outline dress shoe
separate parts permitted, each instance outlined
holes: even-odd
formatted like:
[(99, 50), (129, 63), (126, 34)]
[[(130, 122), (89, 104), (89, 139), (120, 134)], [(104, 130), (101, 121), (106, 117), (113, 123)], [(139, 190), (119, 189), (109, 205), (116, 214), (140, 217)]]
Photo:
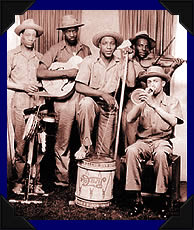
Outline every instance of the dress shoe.
[(160, 212), (160, 217), (163, 219), (168, 219), (169, 216), (167, 210), (165, 209), (161, 209)]
[(137, 204), (136, 202), (134, 206), (128, 213), (128, 215), (131, 217), (137, 216), (138, 214), (142, 213), (142, 212), (144, 208), (144, 207), (143, 203), (139, 202)]

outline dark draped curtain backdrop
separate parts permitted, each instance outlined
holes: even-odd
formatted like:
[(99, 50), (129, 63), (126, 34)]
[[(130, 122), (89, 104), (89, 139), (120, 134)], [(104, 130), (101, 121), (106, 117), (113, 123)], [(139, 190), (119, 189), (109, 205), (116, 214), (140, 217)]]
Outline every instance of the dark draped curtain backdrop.
[(61, 30), (56, 30), (56, 29), (61, 23), (61, 22), (63, 15), (73, 14), (78, 20), (80, 23), (81, 21), (81, 15), (82, 11), (80, 10), (29, 10), (24, 13), (24, 14), (20, 16), (20, 19), (21, 23), (25, 20), (30, 18), (34, 19), (35, 23), (36, 23), (43, 27), (44, 33), (40, 38), (41, 39), (37, 39), (35, 46), (36, 50), (43, 54), (53, 45), (62, 40), (62, 34)]
[[(124, 37), (124, 39), (128, 39), (132, 37), (138, 32), (144, 30), (146, 30), (151, 37), (155, 40), (156, 40), (156, 47), (153, 52), (159, 55), (166, 46), (175, 35), (176, 25), (177, 21), (177, 17), (172, 15), (165, 10), (120, 10), (119, 13), (119, 18), (120, 32)], [(173, 55), (174, 53), (174, 46), (175, 42), (173, 42), (171, 46), (169, 48), (165, 53), (166, 55), (170, 54)]]

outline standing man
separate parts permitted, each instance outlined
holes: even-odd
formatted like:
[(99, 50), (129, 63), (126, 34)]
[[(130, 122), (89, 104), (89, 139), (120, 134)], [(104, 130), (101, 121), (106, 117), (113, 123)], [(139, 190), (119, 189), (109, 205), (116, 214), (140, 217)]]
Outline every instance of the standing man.
[[(117, 57), (113, 54), (117, 47), (122, 43), (123, 39), (121, 35), (115, 32), (109, 31), (105, 31), (97, 34), (93, 37), (93, 44), (100, 49), (99, 55), (98, 57), (92, 56), (85, 58), (80, 67), (80, 69), (76, 78), (76, 91), (83, 95), (79, 103), (78, 118), (81, 140), (81, 148), (76, 152), (75, 157), (78, 159), (83, 159), (91, 151), (92, 143), (91, 135), (93, 131), (95, 118), (99, 114), (97, 138), (95, 149), (95, 153), (104, 155), (111, 156), (111, 149), (114, 139), (117, 126), (117, 120), (118, 106), (115, 99), (121, 78), (123, 77), (123, 65)], [(129, 69), (133, 73), (132, 64), (129, 60)], [(127, 78), (127, 84), (131, 85), (130, 79)]]
[[(152, 159), (154, 162), (154, 171), (156, 175), (156, 187), (155, 192), (161, 195), (163, 199), (163, 203), (161, 207), (161, 215), (166, 218), (165, 201), (165, 197), (168, 187), (168, 178), (169, 174), (168, 169), (168, 161), (173, 153), (173, 146), (170, 139), (174, 137), (174, 130), (176, 125), (183, 123), (182, 113), (179, 101), (175, 98), (166, 95), (163, 90), (166, 82), (170, 81), (170, 76), (164, 73), (163, 67), (153, 66), (142, 74), (139, 75), (139, 80), (145, 82), (148, 88), (144, 92), (140, 94), (139, 99), (143, 102), (138, 105), (134, 105), (133, 109), (127, 114), (127, 120), (129, 123), (138, 119), (137, 138), (136, 142), (126, 148), (126, 165), (127, 165), (125, 190), (132, 191), (136, 194), (136, 200), (133, 209), (128, 213), (132, 216), (139, 214), (143, 207), (143, 202), (141, 196), (141, 173), (142, 171), (140, 163), (142, 159), (147, 160)], [(151, 89), (152, 93), (146, 93), (150, 91)]]
[[(146, 64), (144, 64), (147, 59), (150, 64), (151, 67), (152, 63), (151, 61), (152, 59), (154, 63), (154, 54), (150, 52), (155, 48), (156, 44), (155, 40), (150, 37), (147, 32), (148, 31), (140, 31), (132, 38), (129, 39), (132, 45), (129, 49), (131, 49), (132, 47), (133, 53), (132, 58), (134, 65), (135, 72), (136, 78), (141, 71), (145, 71), (150, 66)], [(122, 127), (125, 138), (125, 148), (129, 145), (134, 143), (136, 139), (136, 134), (137, 124), (136, 122), (129, 124), (127, 122), (127, 113), (132, 109), (133, 105), (132, 101), (129, 99), (123, 111), (122, 122)], [(184, 61), (182, 59), (176, 58), (171, 65), (168, 70), (168, 75), (172, 76), (174, 72)], [(139, 83), (128, 89), (127, 94), (128, 92), (128, 97), (130, 98), (131, 92), (136, 88), (145, 87), (145, 86), (143, 82)]]
[[(8, 52), (7, 61), (7, 88), (14, 91), (14, 93), (11, 105), (12, 107), (12, 121), (15, 133), (15, 142), (16, 146), (15, 155), (15, 164), (17, 175), (17, 180), (13, 189), (13, 193), (19, 194), (22, 190), (24, 182), (23, 173), (24, 167), (26, 160), (25, 142), (22, 137), (24, 133), (25, 127), (25, 121), (23, 115), (23, 110), (30, 107), (34, 106), (37, 102), (34, 97), (29, 95), (29, 93), (33, 93), (38, 91), (38, 84), (36, 72), (42, 55), (34, 49), (34, 44), (37, 38), (43, 34), (43, 28), (38, 25), (34, 23), (33, 19), (29, 19), (24, 21), (20, 25), (16, 27), (15, 32), (21, 39), (21, 45), (14, 49)], [(35, 188), (35, 193), (44, 193), (38, 180), (38, 183)]]
[[(77, 55), (83, 58), (91, 54), (89, 47), (83, 44), (79, 41), (78, 36), (79, 27), (83, 26), (85, 24), (80, 24), (73, 15), (63, 15), (61, 26), (56, 30), (62, 30), (65, 39), (54, 45), (46, 52), (41, 60), (40, 65), (38, 69), (38, 77), (43, 80), (56, 79), (70, 78), (72, 79), (76, 77), (78, 71), (76, 68), (65, 70), (49, 70), (50, 65), (55, 62), (59, 62), (66, 63), (73, 56)], [(78, 94), (75, 92), (71, 97), (65, 100), (61, 100), (54, 101), (54, 108), (58, 118), (58, 127), (55, 147), (56, 169), (55, 173), (57, 178), (56, 185), (67, 186), (69, 182), (69, 169), (70, 153), (69, 144), (72, 126), (76, 115), (76, 106), (78, 103)]]

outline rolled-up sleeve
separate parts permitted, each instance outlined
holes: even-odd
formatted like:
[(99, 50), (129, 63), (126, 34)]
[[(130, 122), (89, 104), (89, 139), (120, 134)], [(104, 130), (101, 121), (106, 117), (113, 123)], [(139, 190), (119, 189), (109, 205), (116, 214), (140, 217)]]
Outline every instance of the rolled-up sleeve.
[(77, 75), (75, 81), (81, 83), (86, 84), (84, 85), (89, 85), (91, 76), (91, 59), (90, 57), (86, 57), (86, 59), (85, 57), (81, 64)]
[(169, 113), (175, 116), (178, 120), (177, 124), (183, 124), (184, 122), (184, 121), (183, 117), (180, 103), (178, 99), (174, 98), (173, 98), (170, 104), (169, 109)]
[(40, 61), (40, 65), (42, 62), (45, 66), (46, 65), (47, 68), (49, 68), (52, 63), (53, 63), (55, 59), (57, 54), (57, 50), (55, 46), (54, 46), (50, 48), (43, 56)]

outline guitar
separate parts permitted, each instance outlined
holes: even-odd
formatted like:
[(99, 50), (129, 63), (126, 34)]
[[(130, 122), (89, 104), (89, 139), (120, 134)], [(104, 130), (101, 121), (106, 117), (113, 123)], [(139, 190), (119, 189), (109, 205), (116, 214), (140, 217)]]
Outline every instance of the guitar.
[[(74, 92), (75, 81), (68, 78), (63, 78), (65, 79), (58, 79), (46, 80), (42, 80), (42, 85), (43, 87), (46, 91), (49, 94), (53, 97), (55, 97), (59, 99), (65, 99), (72, 95)], [(75, 56), (77, 55), (73, 56), (65, 63), (63, 62), (55, 62), (50, 65), (49, 70), (53, 71), (56, 70), (66, 70), (76, 68), (74, 69), (79, 69), (79, 65), (80, 65), (83, 59), (79, 56)]]

